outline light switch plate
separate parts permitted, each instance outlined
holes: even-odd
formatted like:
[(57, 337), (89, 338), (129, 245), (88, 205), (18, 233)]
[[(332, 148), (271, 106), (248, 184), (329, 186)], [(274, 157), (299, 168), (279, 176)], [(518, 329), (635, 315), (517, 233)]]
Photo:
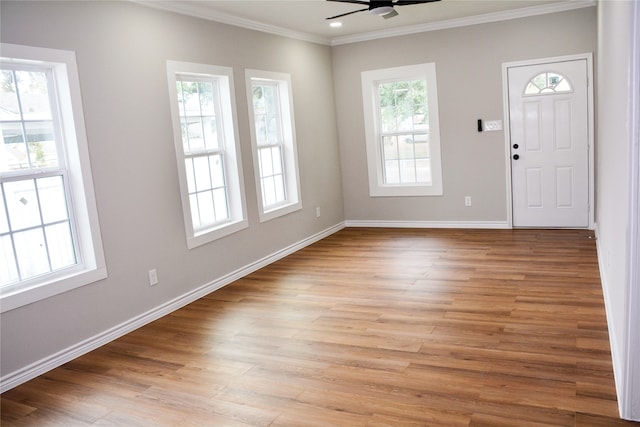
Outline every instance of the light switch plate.
[(502, 121), (500, 120), (494, 120), (492, 121), (483, 121), (484, 131), (497, 131), (502, 130)]

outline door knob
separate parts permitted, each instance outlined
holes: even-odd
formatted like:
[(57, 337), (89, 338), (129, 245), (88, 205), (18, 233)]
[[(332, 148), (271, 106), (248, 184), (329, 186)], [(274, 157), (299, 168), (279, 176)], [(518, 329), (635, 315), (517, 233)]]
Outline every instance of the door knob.
[(514, 154), (513, 157), (514, 160), (517, 160), (521, 157), (517, 154)]

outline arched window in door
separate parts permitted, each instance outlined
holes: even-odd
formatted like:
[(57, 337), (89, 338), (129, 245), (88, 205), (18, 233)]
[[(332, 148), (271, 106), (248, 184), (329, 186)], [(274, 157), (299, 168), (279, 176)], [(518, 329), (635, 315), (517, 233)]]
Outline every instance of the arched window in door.
[(568, 93), (573, 91), (571, 84), (566, 77), (560, 74), (552, 72), (544, 72), (537, 75), (530, 80), (526, 86), (524, 93), (525, 96), (563, 93)]

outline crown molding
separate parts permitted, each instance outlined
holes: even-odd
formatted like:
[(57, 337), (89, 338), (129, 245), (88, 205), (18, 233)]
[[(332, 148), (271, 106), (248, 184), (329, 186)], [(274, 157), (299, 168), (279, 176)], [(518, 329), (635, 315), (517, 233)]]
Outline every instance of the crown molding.
[(331, 41), (331, 46), (334, 46), (378, 39), (412, 34), (446, 29), (494, 22), (560, 12), (596, 6), (597, 0), (570, 0), (566, 1), (518, 9), (447, 20), (392, 29), (358, 34), (334, 38)]
[(318, 35), (296, 31), (282, 27), (267, 24), (213, 10), (197, 3), (165, 0), (129, 0), (135, 3), (154, 8), (244, 28), (299, 40), (325, 45), (334, 46), (412, 34), (474, 25), (560, 12), (596, 6), (597, 0), (569, 0), (537, 6), (460, 18), (402, 27), (386, 30), (376, 31), (333, 38), (326, 38)]
[(134, 3), (162, 10), (190, 16), (248, 29), (267, 33), (299, 40), (325, 45), (331, 45), (331, 39), (316, 35), (297, 31), (277, 26), (271, 25), (209, 9), (196, 3), (188, 3), (180, 1), (154, 0), (129, 0)]

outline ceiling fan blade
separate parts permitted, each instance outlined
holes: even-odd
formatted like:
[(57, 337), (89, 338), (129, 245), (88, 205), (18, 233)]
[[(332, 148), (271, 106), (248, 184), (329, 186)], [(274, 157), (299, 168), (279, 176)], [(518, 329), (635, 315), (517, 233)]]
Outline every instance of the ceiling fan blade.
[(399, 15), (399, 14), (395, 9), (393, 11), (386, 14), (381, 16), (385, 19), (388, 19)]
[(354, 4), (369, 5), (369, 2), (364, 1), (360, 0), (325, 0), (327, 1), (334, 2), (349, 3)]
[(349, 12), (326, 18), (326, 20), (329, 20), (334, 19), (352, 14), (359, 12), (366, 11), (370, 10), (368, 9), (370, 8), (364, 8), (366, 9), (362, 9)]
[(397, 0), (393, 2), (394, 7), (395, 6), (412, 5), (419, 4), (423, 4), (432, 2), (441, 1), (442, 0)]

